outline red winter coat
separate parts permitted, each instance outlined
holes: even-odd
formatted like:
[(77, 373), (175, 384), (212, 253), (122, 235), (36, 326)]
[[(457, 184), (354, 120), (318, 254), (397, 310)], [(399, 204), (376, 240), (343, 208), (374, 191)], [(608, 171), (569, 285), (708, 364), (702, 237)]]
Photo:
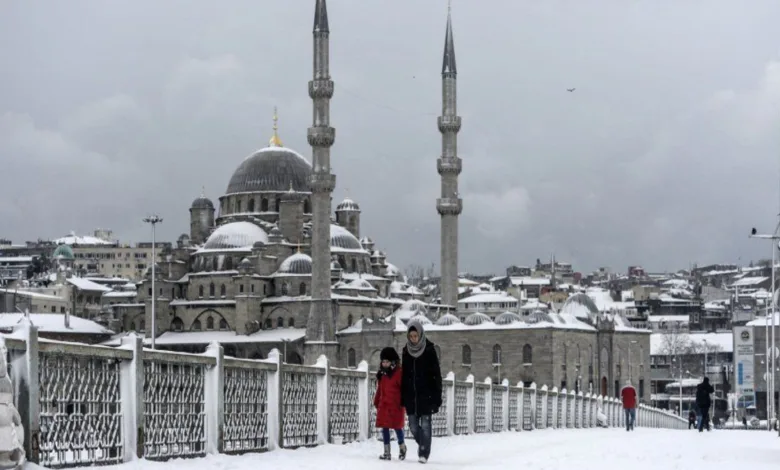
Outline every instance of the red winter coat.
[(405, 411), (402, 405), (401, 388), (402, 371), (400, 365), (389, 375), (384, 375), (377, 381), (377, 389), (374, 398), (374, 405), (377, 409), (376, 422), (376, 428), (403, 429), (405, 422)]
[(635, 388), (631, 385), (627, 385), (622, 388), (621, 392), (621, 396), (624, 409), (633, 409), (637, 407), (637, 393)]

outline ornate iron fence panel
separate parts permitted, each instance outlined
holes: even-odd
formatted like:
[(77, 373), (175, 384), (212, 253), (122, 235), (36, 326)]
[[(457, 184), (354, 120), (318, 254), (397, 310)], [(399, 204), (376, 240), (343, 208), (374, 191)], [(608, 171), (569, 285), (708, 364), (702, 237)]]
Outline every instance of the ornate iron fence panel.
[(144, 359), (144, 457), (148, 459), (165, 459), (173, 457), (189, 457), (205, 455), (205, 421), (204, 390), (205, 364), (192, 362), (178, 363)]
[(509, 394), (509, 401), (508, 405), (509, 411), (509, 418), (508, 429), (513, 430), (517, 430), (519, 425), (519, 412), (518, 405), (519, 391), (515, 389), (510, 389)]
[(565, 393), (560, 392), (557, 397), (557, 420), (556, 427), (560, 429), (564, 427), (566, 409), (565, 408)]
[(567, 428), (571, 428), (575, 427), (574, 418), (573, 420), (573, 415), (575, 415), (576, 403), (576, 398), (569, 394), (566, 401), (567, 405), (567, 409), (566, 414), (567, 412), (566, 422)]
[(468, 393), (469, 385), (462, 385), (456, 383), (454, 392), (455, 396), (455, 420), (454, 427), (455, 434), (466, 434), (468, 431)]
[(575, 419), (574, 428), (581, 428), (582, 426), (581, 417), (582, 419), (582, 409), (583, 401), (581, 396), (576, 395), (575, 400)]
[(317, 374), (287, 370), (282, 372), (282, 446), (288, 448), (316, 445), (318, 440), (317, 417)]
[(581, 411), (581, 416), (580, 420), (581, 428), (587, 428), (589, 427), (588, 422), (588, 401), (584, 398), (581, 399), (581, 406), (580, 413)]
[(268, 450), (268, 374), (266, 370), (241, 367), (224, 367), (224, 414), (223, 437), (224, 451), (229, 453), (234, 452)]
[[(446, 398), (442, 396), (442, 404), (439, 412), (433, 415), (432, 420), (432, 432), (434, 437), (442, 437), (448, 435), (447, 418), (447, 410), (448, 404)], [(443, 384), (443, 395), (447, 389), (451, 386), (451, 382), (444, 381)]]
[(331, 375), (330, 388), (329, 394), (330, 398), (330, 434), (331, 438), (340, 437), (344, 443), (356, 441), (359, 436), (359, 379), (356, 377), (336, 375)]
[(106, 357), (92, 357), (40, 351), (39, 357), (40, 453), (40, 464), (49, 468), (109, 464), (117, 464), (123, 462), (123, 432), (120, 390), (120, 369), (118, 360)]
[(533, 402), (532, 398), (533, 392), (525, 391), (523, 395), (523, 424), (523, 430), (531, 430), (534, 428), (533, 415)]
[(557, 395), (548, 392), (547, 397), (547, 405), (546, 428), (553, 428), (554, 424), (553, 405), (554, 401), (557, 400)]
[(474, 410), (475, 414), (475, 433), (481, 433), (488, 432), (489, 430), (487, 426), (487, 388), (477, 385), (475, 388)]
[(543, 408), (544, 403), (546, 399), (546, 393), (538, 391), (536, 395), (536, 401), (535, 405), (536, 413), (536, 420), (535, 424), (537, 429), (544, 429), (546, 424), (544, 417)]
[(492, 432), (499, 432), (503, 431), (504, 422), (503, 405), (503, 398), (506, 388), (502, 386), (500, 387), (494, 387), (492, 395)]

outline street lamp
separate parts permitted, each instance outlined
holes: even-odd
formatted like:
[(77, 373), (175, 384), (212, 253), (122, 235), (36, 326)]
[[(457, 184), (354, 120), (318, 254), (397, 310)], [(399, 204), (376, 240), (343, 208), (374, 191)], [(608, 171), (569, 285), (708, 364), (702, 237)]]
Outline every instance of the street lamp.
[[(775, 367), (775, 340), (776, 318), (775, 291), (776, 287), (775, 280), (775, 275), (776, 253), (775, 245), (780, 238), (778, 232), (780, 229), (780, 221), (772, 234), (759, 234), (754, 226), (751, 231), (750, 238), (769, 239), (772, 252), (771, 265), (771, 287), (770, 292), (772, 321), (771, 342), (771, 356), (767, 358), (766, 370), (767, 374), (767, 415), (768, 429), (771, 430), (771, 420), (774, 415), (774, 403), (775, 387), (774, 383)], [(769, 329), (768, 312), (767, 313), (765, 324), (765, 331)], [(765, 345), (769, 342), (769, 337), (767, 333), (765, 336)], [(768, 373), (772, 371), (771, 375)]]
[(151, 338), (151, 348), (155, 350), (156, 326), (156, 298), (157, 296), (155, 288), (156, 268), (156, 255), (155, 251), (156, 237), (156, 225), (163, 222), (163, 219), (157, 215), (152, 215), (142, 219), (143, 222), (151, 224), (152, 230), (152, 271), (151, 276), (152, 280), (151, 285), (152, 294), (151, 305), (152, 309), (151, 316), (151, 327), (152, 331)]

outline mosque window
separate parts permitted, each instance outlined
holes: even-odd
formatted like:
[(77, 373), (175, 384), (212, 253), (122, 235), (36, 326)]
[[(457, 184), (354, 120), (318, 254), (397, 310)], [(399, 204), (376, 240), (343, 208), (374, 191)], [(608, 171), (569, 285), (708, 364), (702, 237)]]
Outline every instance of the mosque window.
[(136, 326), (134, 322), (131, 322), (130, 326), (129, 331), (136, 331)]
[(239, 286), (239, 293), (244, 293), (244, 286), (245, 285), (241, 284)]
[(232, 257), (228, 257), (226, 258), (225, 259), (225, 270), (232, 270), (233, 268), (233, 261)]
[(224, 298), (226, 295), (226, 288), (225, 284), (221, 284), (220, 289), (220, 296)]
[(213, 258), (212, 259), (212, 271), (218, 271), (219, 269), (218, 263), (218, 259), (215, 257)]
[(275, 211), (278, 212), (280, 211), (280, 206), (281, 202), (280, 198), (277, 197), (275, 200)]
[(288, 286), (286, 282), (283, 282), (281, 288), (281, 295), (283, 296), (287, 296), (288, 294)]
[(304, 201), (304, 210), (303, 208), (304, 213), (308, 214), (311, 213), (311, 206), (309, 198)]
[(247, 211), (250, 212), (250, 213), (255, 211), (255, 201), (254, 199), (250, 199), (248, 203), (248, 206)]
[(200, 320), (197, 319), (193, 322), (191, 330), (192, 329), (194, 331), (201, 331), (202, 327)]
[(204, 293), (204, 287), (201, 285), (198, 290), (199, 294), (199, 297), (203, 297)]
[(272, 327), (272, 320), (269, 318), (267, 318), (264, 323), (264, 329), (271, 329)]
[(211, 283), (209, 287), (209, 295), (210, 297), (214, 297), (215, 295), (215, 284), (213, 283)]
[(355, 368), (357, 367), (356, 360), (356, 351), (352, 348), (351, 347), (348, 351), (348, 367), (351, 368)]
[(472, 351), (469, 345), (464, 345), (462, 348), (462, 364), (465, 365), (471, 365), (472, 355)]
[(294, 318), (293, 319), (292, 317), (288, 319), (288, 327), (292, 328), (295, 327), (295, 323)]
[(176, 317), (177, 318), (174, 318), (171, 324), (171, 329), (178, 332), (183, 330), (183, 322), (180, 318)]
[(341, 269), (345, 269), (347, 265), (346, 262), (344, 255), (338, 255), (337, 257), (339, 265), (340, 265)]
[(348, 327), (353, 325), (354, 323), (354, 319), (352, 314), (349, 314), (347, 318), (347, 325)]
[(269, 203), (267, 198), (262, 198), (261, 201), (261, 212), (266, 212), (268, 211)]
[(241, 200), (237, 200), (236, 203), (236, 212), (238, 213), (242, 212), (242, 202)]
[(493, 365), (497, 365), (502, 363), (502, 353), (501, 346), (497, 344), (493, 346)]
[(357, 260), (353, 258), (351, 261), (351, 264), (352, 272), (357, 272)]
[(527, 344), (523, 346), (522, 355), (522, 360), (524, 365), (528, 365), (532, 364), (533, 356), (533, 352), (531, 344)]
[(299, 286), (299, 295), (304, 296), (302, 295), (306, 295), (306, 286), (305, 282), (301, 282)]
[(228, 329), (228, 325), (225, 319), (223, 318), (221, 318), (219, 324), (219, 329), (222, 330), (226, 330)]
[(213, 330), (214, 328), (214, 318), (210, 316), (207, 318), (206, 325), (207, 330)]
[(284, 326), (284, 321), (282, 317), (278, 317), (277, 320), (277, 328), (283, 328)]

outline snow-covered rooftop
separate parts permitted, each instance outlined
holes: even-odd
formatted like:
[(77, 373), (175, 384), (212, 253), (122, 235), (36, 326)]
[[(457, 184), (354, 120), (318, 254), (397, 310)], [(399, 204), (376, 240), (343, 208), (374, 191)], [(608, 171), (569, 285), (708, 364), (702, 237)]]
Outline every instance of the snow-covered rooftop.
[(79, 245), (114, 245), (117, 243), (110, 241), (104, 240), (100, 238), (92, 236), (79, 236), (72, 232), (70, 235), (53, 240), (54, 244)]
[(481, 293), (458, 300), (458, 305), (469, 304), (505, 303), (518, 304), (518, 299), (505, 292), (490, 292), (488, 293)]
[(67, 282), (77, 287), (78, 289), (87, 291), (108, 292), (112, 290), (107, 287), (89, 280), (85, 278), (73, 277), (66, 279)]
[[(112, 332), (104, 327), (93, 321), (70, 315), (69, 320), (69, 327), (65, 327), (65, 315), (53, 313), (29, 313), (31, 323), (38, 328), (38, 331), (42, 333), (60, 333), (83, 334), (111, 334)], [(15, 330), (20, 327), (26, 314), (18, 313), (0, 313), (0, 330)]]
[[(208, 344), (212, 342), (223, 344), (250, 343), (279, 343), (285, 341), (297, 341), (305, 337), (305, 328), (275, 328), (277, 329), (261, 330), (249, 335), (240, 335), (232, 331), (204, 331), (166, 332), (155, 339), (156, 345)], [(108, 346), (117, 346), (121, 344), (121, 334), (101, 344)], [(149, 343), (150, 339), (146, 338), (144, 342)]]

